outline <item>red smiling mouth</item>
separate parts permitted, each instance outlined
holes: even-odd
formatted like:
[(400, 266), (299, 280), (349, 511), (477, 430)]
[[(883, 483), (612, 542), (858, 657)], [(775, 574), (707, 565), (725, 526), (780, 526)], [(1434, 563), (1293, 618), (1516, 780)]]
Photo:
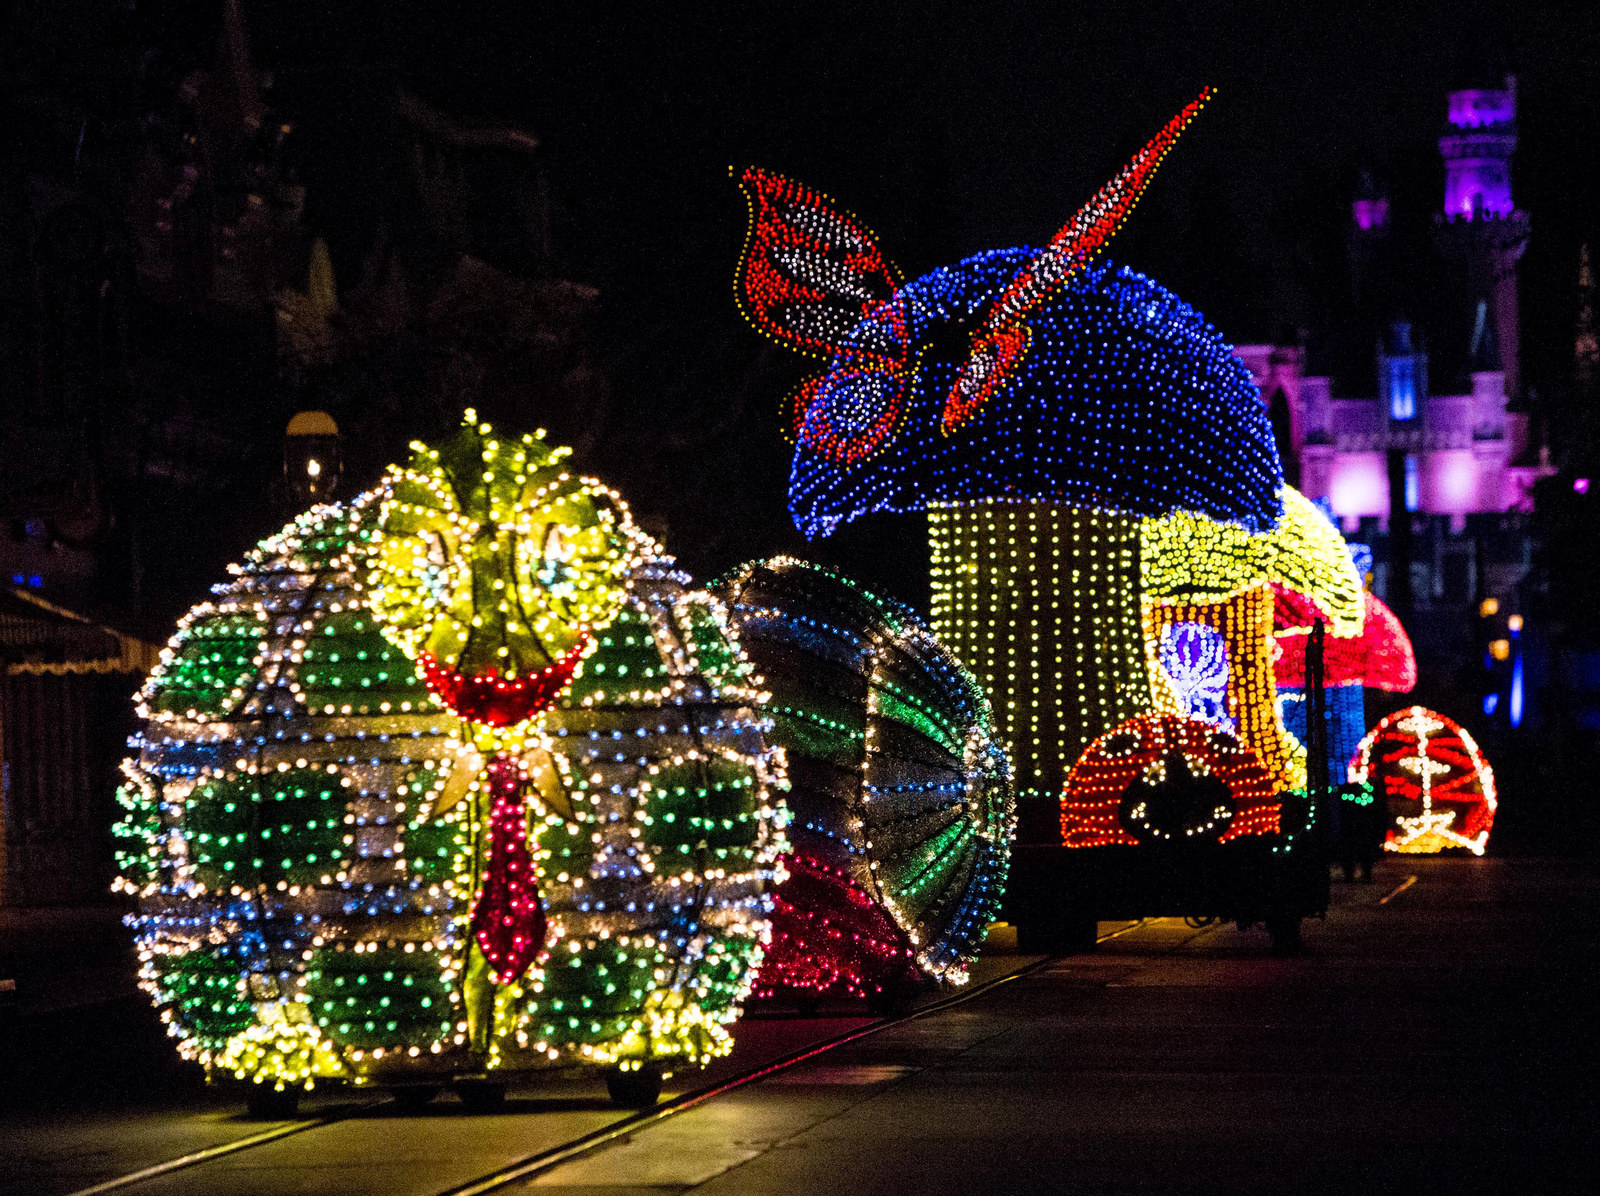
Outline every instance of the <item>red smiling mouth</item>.
[(520, 678), (506, 679), (497, 672), (469, 675), (445, 668), (427, 652), (419, 653), (417, 659), (424, 681), (455, 713), (468, 720), (493, 726), (509, 726), (523, 721), (549, 707), (570, 683), (589, 643), (589, 636), (585, 634), (563, 657), (544, 669)]

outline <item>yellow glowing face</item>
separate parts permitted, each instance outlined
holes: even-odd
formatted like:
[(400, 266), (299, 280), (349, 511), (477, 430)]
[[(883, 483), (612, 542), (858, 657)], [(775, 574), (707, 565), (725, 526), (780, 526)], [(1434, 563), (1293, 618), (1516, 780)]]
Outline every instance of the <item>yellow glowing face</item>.
[(562, 463), (571, 450), (546, 446), (542, 435), (500, 440), (470, 412), (461, 433), (438, 450), (414, 443), (411, 463), (387, 477), (372, 578), (371, 607), (390, 637), (413, 658), (423, 654), (456, 673), (513, 680), (550, 668), (583, 643), (589, 632), (608, 623), (620, 609), (626, 578), (646, 545), (618, 496), (597, 482), (570, 474)]

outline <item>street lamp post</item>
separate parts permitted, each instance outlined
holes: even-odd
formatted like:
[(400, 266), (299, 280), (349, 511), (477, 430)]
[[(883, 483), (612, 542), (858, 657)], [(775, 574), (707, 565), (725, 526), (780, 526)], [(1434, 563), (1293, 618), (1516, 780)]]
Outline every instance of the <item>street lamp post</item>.
[(329, 501), (337, 490), (342, 464), (340, 431), (334, 419), (324, 411), (303, 411), (296, 414), (287, 425), (284, 441), (284, 473), (295, 510), (302, 510), (316, 503)]

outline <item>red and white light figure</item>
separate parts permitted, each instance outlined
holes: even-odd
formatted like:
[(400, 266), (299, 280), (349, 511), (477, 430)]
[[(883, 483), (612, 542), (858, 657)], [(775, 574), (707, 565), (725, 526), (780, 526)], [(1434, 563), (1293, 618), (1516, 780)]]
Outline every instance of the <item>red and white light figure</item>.
[[(1136, 716), (1096, 739), (1070, 769), (1061, 801), (1062, 842), (1068, 847), (1137, 846), (1148, 841), (1178, 837), (1196, 841), (1226, 842), (1246, 836), (1274, 834), (1279, 830), (1280, 804), (1274, 792), (1273, 780), (1257, 753), (1240, 739), (1210, 722), (1169, 714)], [(1216, 778), (1226, 802), (1196, 810), (1192, 819), (1180, 816), (1168, 827), (1152, 808), (1140, 809), (1137, 790), (1143, 784), (1153, 790), (1167, 780), (1177, 756), (1191, 779)]]
[(1378, 799), (1386, 802), (1391, 822), (1384, 845), (1386, 850), (1403, 853), (1431, 853), (1460, 848), (1477, 855), (1483, 855), (1498, 804), (1493, 772), (1469, 732), (1448, 717), (1416, 705), (1384, 717), (1362, 741), (1349, 767), (1349, 780), (1370, 785)]
[[(837, 466), (851, 467), (873, 455), (889, 438), (901, 416), (911, 354), (904, 309), (896, 297), (903, 280), (883, 254), (872, 231), (828, 197), (781, 176), (751, 166), (739, 178), (750, 207), (750, 231), (736, 277), (736, 295), (751, 323), (794, 351), (834, 360), (834, 371), (810, 377), (790, 396), (787, 422), (796, 441), (803, 440)], [(848, 426), (838, 426), (828, 409), (814, 406), (818, 388), (830, 378), (835, 386), (855, 390), (859, 402), (851, 406)]]

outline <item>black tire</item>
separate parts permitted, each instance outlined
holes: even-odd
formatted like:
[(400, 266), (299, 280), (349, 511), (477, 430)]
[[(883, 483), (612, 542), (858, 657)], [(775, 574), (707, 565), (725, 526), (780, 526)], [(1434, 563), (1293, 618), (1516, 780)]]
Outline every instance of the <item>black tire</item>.
[(458, 1097), (467, 1110), (472, 1113), (492, 1113), (500, 1110), (504, 1105), (506, 1089), (504, 1084), (485, 1080), (463, 1080), (456, 1083), (453, 1087)]
[(1058, 913), (1051, 917), (1026, 920), (1018, 924), (1018, 950), (1025, 954), (1076, 954), (1093, 952), (1097, 947), (1098, 921), (1091, 916), (1069, 913)]
[(247, 1109), (250, 1117), (263, 1120), (285, 1120), (293, 1118), (297, 1113), (302, 1090), (299, 1085), (289, 1085), (280, 1090), (268, 1083), (256, 1083), (251, 1086), (247, 1098)]
[(663, 1087), (663, 1072), (657, 1064), (646, 1063), (639, 1067), (626, 1070), (614, 1066), (605, 1072), (605, 1080), (609, 1096), (613, 1105), (619, 1108), (640, 1109), (654, 1107), (658, 1101)]
[(396, 1087), (391, 1090), (391, 1096), (402, 1110), (408, 1113), (417, 1113), (428, 1105), (441, 1090), (438, 1085)]
[(1269, 918), (1265, 924), (1271, 941), (1271, 952), (1276, 956), (1292, 956), (1300, 953), (1302, 946), (1301, 926), (1302, 918), (1296, 915), (1283, 915)]

